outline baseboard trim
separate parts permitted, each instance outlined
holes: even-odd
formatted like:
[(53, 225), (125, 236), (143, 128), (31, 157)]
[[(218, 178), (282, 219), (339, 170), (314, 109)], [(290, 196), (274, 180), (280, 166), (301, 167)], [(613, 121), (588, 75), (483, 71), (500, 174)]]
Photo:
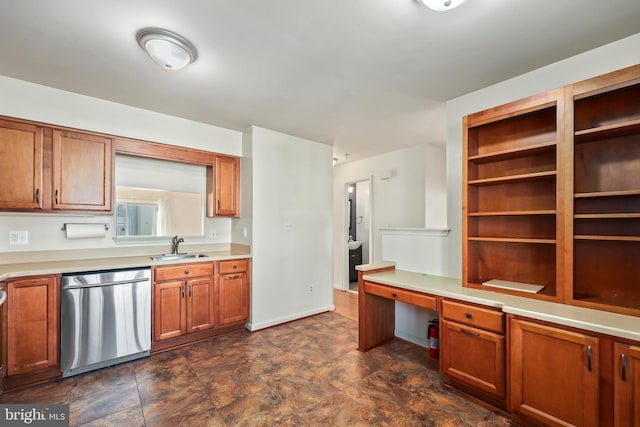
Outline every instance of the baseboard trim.
[(278, 325), (296, 320), (318, 314), (326, 312), (335, 310), (335, 305), (332, 304), (328, 306), (304, 312), (297, 313), (282, 317), (256, 323), (254, 322), (247, 323), (247, 329), (251, 331), (256, 331)]
[(425, 348), (429, 348), (429, 341), (423, 339), (419, 337), (414, 336), (410, 334), (403, 333), (403, 332), (396, 329), (394, 332), (394, 335), (399, 338)]

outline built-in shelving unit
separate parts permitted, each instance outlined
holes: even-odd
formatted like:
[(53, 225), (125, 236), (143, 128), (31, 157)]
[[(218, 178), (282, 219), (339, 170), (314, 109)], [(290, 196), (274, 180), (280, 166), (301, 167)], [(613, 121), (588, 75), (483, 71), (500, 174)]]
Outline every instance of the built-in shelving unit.
[[(465, 234), (464, 245), (465, 259), (464, 278), (466, 286), (488, 289), (483, 283), (494, 280), (504, 282), (545, 286), (535, 297), (545, 299), (555, 299), (557, 295), (556, 253), (558, 249), (557, 231), (558, 203), (556, 199), (558, 182), (558, 143), (560, 131), (558, 109), (562, 102), (560, 93), (555, 91), (466, 117), (465, 127)], [(520, 292), (517, 286), (510, 290), (501, 288), (501, 292)]]
[(517, 288), (496, 291), (640, 316), (640, 65), (632, 67), (471, 115), (465, 118), (464, 165), (463, 242), (464, 262), (463, 277), (465, 286), (487, 289), (487, 282), (526, 284), (545, 286), (537, 293), (526, 295)]
[(595, 83), (583, 82), (570, 87), (569, 101), (573, 108), (573, 270), (571, 299), (574, 304), (632, 314), (640, 314), (640, 87), (640, 71), (637, 67), (604, 78)]

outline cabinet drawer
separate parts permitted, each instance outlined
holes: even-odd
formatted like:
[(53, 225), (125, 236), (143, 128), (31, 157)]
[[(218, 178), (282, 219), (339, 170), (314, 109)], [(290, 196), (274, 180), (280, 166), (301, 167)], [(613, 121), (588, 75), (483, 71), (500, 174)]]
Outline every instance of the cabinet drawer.
[(154, 267), (154, 279), (156, 282), (160, 281), (181, 279), (186, 278), (195, 277), (210, 276), (214, 275), (214, 264), (210, 262), (205, 263), (185, 264), (179, 265), (175, 265), (163, 267)]
[(248, 259), (237, 259), (239, 260), (220, 261), (219, 264), (220, 274), (224, 274), (238, 272), (246, 272), (248, 264)]
[(459, 323), (472, 326), (499, 333), (504, 334), (505, 330), (504, 325), (504, 313), (498, 311), (446, 300), (442, 300), (442, 316), (447, 319), (455, 321)]
[(365, 292), (368, 293), (386, 298), (392, 299), (410, 304), (419, 306), (433, 310), (436, 310), (436, 297), (415, 292), (369, 282), (365, 282)]

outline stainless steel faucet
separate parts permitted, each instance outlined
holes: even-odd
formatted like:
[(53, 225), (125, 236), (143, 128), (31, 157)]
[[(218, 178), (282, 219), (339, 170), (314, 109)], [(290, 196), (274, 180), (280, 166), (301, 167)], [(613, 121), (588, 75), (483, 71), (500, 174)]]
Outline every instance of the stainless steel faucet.
[(185, 241), (184, 240), (184, 239), (180, 237), (180, 238), (176, 235), (175, 237), (174, 235), (172, 242), (172, 246), (171, 253), (175, 255), (179, 254), (179, 244)]

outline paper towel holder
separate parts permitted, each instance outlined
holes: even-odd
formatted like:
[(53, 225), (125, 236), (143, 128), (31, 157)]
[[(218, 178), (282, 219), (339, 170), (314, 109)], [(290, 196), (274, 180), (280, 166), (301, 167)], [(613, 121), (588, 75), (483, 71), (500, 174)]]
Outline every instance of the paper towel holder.
[[(66, 231), (67, 225), (82, 225), (89, 224), (93, 225), (93, 223), (64, 223), (61, 229), (62, 231)], [(109, 229), (109, 224), (105, 223), (103, 224), (106, 231), (110, 230)]]

